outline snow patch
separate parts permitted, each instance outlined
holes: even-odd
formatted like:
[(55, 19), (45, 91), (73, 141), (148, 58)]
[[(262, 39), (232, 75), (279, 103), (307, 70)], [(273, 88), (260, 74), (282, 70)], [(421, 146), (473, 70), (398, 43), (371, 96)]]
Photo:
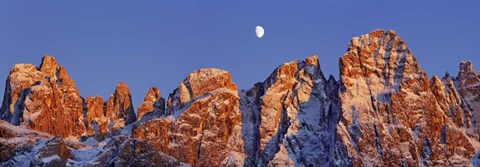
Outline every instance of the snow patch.
[(43, 158), (42, 157), (42, 162), (45, 163), (49, 163), (55, 160), (61, 160), (61, 158), (57, 155), (56, 154), (51, 156)]

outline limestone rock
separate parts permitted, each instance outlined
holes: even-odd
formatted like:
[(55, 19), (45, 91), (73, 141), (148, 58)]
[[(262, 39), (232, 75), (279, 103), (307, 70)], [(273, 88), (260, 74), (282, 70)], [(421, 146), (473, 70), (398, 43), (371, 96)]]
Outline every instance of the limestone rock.
[(471, 62), (461, 62), (458, 77), (453, 77), (448, 74), (442, 78), (435, 76), (429, 79), (404, 41), (393, 31), (376, 30), (370, 33), (352, 39), (346, 52), (339, 60), (340, 80), (332, 76), (326, 79), (321, 69), (318, 56), (312, 56), (280, 65), (262, 82), (257, 82), (251, 89), (239, 91), (230, 74), (226, 71), (212, 68), (200, 69), (188, 75), (168, 97), (167, 106), (157, 87), (150, 87), (135, 116), (129, 87), (121, 81), (106, 102), (99, 96), (82, 98), (65, 69), (52, 56), (44, 56), (40, 67), (28, 64), (17, 64), (10, 70), (0, 113), (0, 124), (0, 166), (182, 166), (190, 164), (194, 166), (478, 166), (480, 162), (480, 75), (475, 71)]
[(0, 120), (0, 166), (159, 166), (176, 167), (182, 165), (179, 161), (172, 157), (160, 152), (156, 151), (148, 141), (133, 139), (127, 136), (115, 136), (93, 147), (67, 140), (63, 140), (58, 137), (54, 137), (45, 133), (16, 126)]
[[(442, 108), (432, 92), (430, 83), (425, 72), (420, 68), (416, 59), (404, 41), (393, 31), (376, 30), (368, 34), (353, 38), (345, 55), (340, 58), (340, 66), (341, 86), (339, 95), (341, 102), (342, 116), (337, 128), (337, 134), (339, 138), (339, 142), (347, 151), (348, 157), (336, 161), (343, 162), (351, 162), (353, 166), (396, 166), (400, 163), (409, 166), (440, 166), (464, 164), (468, 164), (475, 151), (464, 132), (458, 130)], [(435, 90), (440, 84), (438, 80), (433, 82)]]
[(168, 105), (168, 111), (165, 117), (145, 122), (135, 129), (133, 136), (138, 139), (144, 139), (152, 143), (156, 149), (176, 158), (183, 162), (190, 163), (195, 166), (230, 166), (232, 165), (243, 166), (243, 143), (241, 131), (241, 114), (239, 108), (239, 99), (236, 85), (232, 82), (230, 74), (226, 71), (215, 69), (201, 69), (194, 72), (181, 82), (176, 90), (169, 96)]
[(110, 139), (105, 145), (102, 149), (103, 151), (94, 156), (95, 158), (82, 166), (99, 166), (97, 165), (106, 166), (155, 166), (176, 167), (180, 166), (180, 162), (174, 158), (152, 149), (153, 146), (147, 142), (142, 140), (135, 140), (126, 136), (117, 136)]
[(133, 122), (136, 121), (136, 117), (133, 106), (131, 97), (130, 90), (127, 85), (123, 82), (120, 82), (117, 86), (115, 90), (115, 93), (111, 95), (106, 105), (106, 115), (110, 122), (109, 129), (114, 130), (112, 131), (117, 130), (124, 126)]
[(143, 115), (151, 115), (155, 117), (159, 117), (160, 115), (164, 114), (165, 110), (165, 101), (166, 100), (161, 97), (160, 90), (156, 87), (150, 87), (141, 105), (138, 107), (137, 112), (137, 120), (141, 120)]
[(65, 142), (61, 138), (55, 137), (45, 133), (37, 131), (26, 129), (16, 126), (11, 125), (6, 122), (0, 120), (0, 166), (64, 166), (69, 158), (72, 157), (72, 153), (68, 148)]
[(435, 96), (438, 103), (444, 112), (457, 127), (460, 128), (470, 129), (472, 125), (472, 120), (471, 122), (472, 117), (471, 113), (464, 109), (464, 104), (463, 104), (461, 95), (458, 92), (451, 77), (447, 74), (444, 78), (440, 80), (437, 76), (432, 77), (431, 81), (431, 88), (432, 92)]
[(36, 155), (32, 161), (31, 166), (64, 166), (68, 160), (69, 159), (73, 156), (71, 151), (69, 149), (66, 144), (61, 138), (56, 137), (52, 139), (48, 141), (47, 141), (44, 147), (40, 148)]
[(174, 111), (183, 109), (187, 104), (193, 101), (201, 96), (203, 96), (212, 91), (223, 88), (223, 89), (233, 91), (237, 91), (237, 87), (231, 80), (230, 74), (226, 71), (221, 70), (212, 68), (207, 68), (198, 70), (192, 73), (185, 79), (181, 82), (176, 90), (169, 96), (167, 104), (167, 115), (174, 114)]
[(460, 67), (458, 75), (455, 82), (457, 87), (463, 103), (463, 109), (468, 112), (472, 114), (472, 118), (471, 122), (473, 127), (468, 131), (472, 136), (478, 140), (480, 140), (480, 77), (475, 71), (472, 63), (468, 61), (460, 62)]
[(88, 97), (85, 101), (85, 106), (86, 122), (87, 134), (88, 136), (92, 136), (98, 134), (103, 134), (108, 132), (109, 131), (108, 126), (110, 121), (106, 116), (104, 108), (104, 103), (103, 98), (99, 96), (94, 96), (96, 97)]
[(63, 66), (58, 65), (57, 61), (52, 56), (45, 56), (42, 60), (40, 68), (30, 64), (17, 64), (11, 69), (7, 81), (3, 104), (0, 110), (0, 118), (9, 122), (15, 125), (22, 125), (37, 130), (63, 137), (78, 137), (85, 134), (85, 127), (83, 119), (83, 107), (81, 98), (73, 80), (71, 80), (67, 72)]
[[(17, 152), (34, 148), (37, 144), (43, 140), (47, 140), (54, 137), (46, 133), (30, 130), (25, 129), (12, 125), (7, 122), (0, 120), (0, 166), (9, 166), (19, 165), (13, 159)], [(24, 140), (17, 140), (22, 139)]]
[(246, 159), (245, 162), (247, 166), (329, 166), (333, 165), (333, 159), (331, 155), (333, 149), (334, 129), (338, 115), (338, 110), (335, 98), (328, 97), (327, 95), (336, 94), (338, 85), (333, 77), (327, 82), (321, 70), (317, 56), (312, 56), (303, 61), (295, 61), (283, 64), (279, 67), (262, 83), (256, 84), (252, 89), (245, 91), (242, 97), (242, 105)]

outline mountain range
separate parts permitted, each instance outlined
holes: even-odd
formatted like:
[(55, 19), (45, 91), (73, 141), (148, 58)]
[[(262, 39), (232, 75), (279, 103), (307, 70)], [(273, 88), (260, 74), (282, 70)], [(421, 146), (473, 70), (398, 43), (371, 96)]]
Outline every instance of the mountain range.
[(165, 100), (158, 88), (150, 87), (143, 101), (138, 107), (133, 106), (130, 90), (126, 83), (120, 82), (108, 99), (100, 97), (82, 97), (66, 70), (53, 56), (44, 56), (39, 66), (28, 64), (17, 64), (12, 67), (7, 79), (4, 97), (0, 110), (0, 150), (0, 166), (480, 166), (480, 74), (475, 71), (472, 62), (460, 62), (458, 76), (449, 75), (429, 77), (406, 44), (394, 31), (375, 30), (367, 34), (352, 38), (345, 53), (339, 60), (340, 78), (324, 76), (318, 56), (312, 56), (280, 65), (263, 81), (255, 84), (248, 90), (239, 90), (228, 71), (212, 68), (200, 69), (189, 74)]

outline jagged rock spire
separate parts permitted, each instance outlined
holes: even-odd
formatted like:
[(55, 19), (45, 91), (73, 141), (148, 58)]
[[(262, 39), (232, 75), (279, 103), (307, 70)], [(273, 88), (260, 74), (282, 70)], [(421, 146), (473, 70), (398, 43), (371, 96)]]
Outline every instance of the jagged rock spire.
[(122, 127), (135, 121), (136, 121), (136, 117), (132, 103), (132, 101), (129, 87), (122, 81), (116, 86), (115, 93), (111, 95), (106, 105), (106, 115), (109, 120), (114, 123), (112, 128), (110, 129), (115, 130), (116, 130)]
[(43, 57), (40, 69), (31, 64), (17, 64), (11, 69), (7, 81), (3, 104), (0, 110), (1, 119), (8, 121), (13, 124), (18, 125), (22, 124), (32, 129), (47, 132), (51, 134), (63, 137), (78, 137), (85, 134), (85, 127), (83, 119), (83, 109), (82, 100), (76, 87), (74, 82), (69, 78), (68, 73), (61, 65), (60, 67), (54, 57), (47, 55)]
[(142, 103), (138, 108), (137, 113), (137, 120), (141, 120), (144, 115), (149, 114), (155, 116), (153, 117), (158, 117), (164, 114), (165, 110), (165, 100), (161, 96), (160, 90), (156, 87), (150, 87)]
[(462, 105), (465, 111), (467, 111), (472, 114), (472, 118), (471, 122), (466, 122), (473, 124), (473, 128), (470, 129), (467, 133), (478, 140), (480, 139), (480, 77), (474, 69), (473, 63), (469, 61), (465, 61), (460, 63), (458, 77), (457, 75), (456, 81), (459, 93), (462, 98)]

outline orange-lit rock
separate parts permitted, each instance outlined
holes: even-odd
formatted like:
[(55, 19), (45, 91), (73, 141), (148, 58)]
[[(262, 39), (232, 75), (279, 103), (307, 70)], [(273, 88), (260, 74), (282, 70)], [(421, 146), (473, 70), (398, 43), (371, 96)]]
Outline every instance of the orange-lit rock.
[(52, 56), (45, 56), (42, 60), (40, 68), (30, 64), (17, 64), (11, 69), (7, 81), (6, 89), (2, 106), (0, 110), (1, 119), (6, 120), (15, 125), (22, 125), (37, 130), (63, 137), (78, 137), (85, 134), (85, 127), (83, 119), (83, 109), (82, 100), (73, 80), (70, 79), (67, 72), (63, 66), (58, 65), (57, 61)]
[(140, 105), (137, 110), (137, 120), (141, 120), (142, 118), (145, 114), (150, 115), (157, 117), (165, 113), (165, 100), (161, 97), (160, 90), (156, 87), (150, 87), (145, 97), (143, 102)]
[(85, 100), (86, 110), (86, 119), (87, 131), (87, 135), (90, 136), (97, 134), (107, 133), (109, 129), (108, 130), (109, 120), (106, 116), (104, 110), (104, 103), (103, 98), (99, 96), (94, 96), (96, 97), (89, 97)]
[[(394, 31), (377, 30), (368, 34), (353, 38), (345, 55), (340, 58), (341, 87), (345, 90), (341, 90), (339, 95), (342, 103), (342, 116), (337, 128), (337, 133), (347, 152), (353, 166), (396, 166), (400, 163), (409, 166), (418, 166), (422, 165), (437, 166), (468, 164), (475, 151), (464, 132), (456, 128), (455, 124), (460, 125), (465, 118), (460, 110), (461, 118), (455, 116), (449, 117), (444, 109), (450, 109), (451, 100), (457, 100), (454, 93), (445, 91), (445, 87), (438, 78), (433, 78), (431, 86), (426, 74), (420, 67), (412, 52)], [(450, 91), (453, 87), (449, 85)]]
[(239, 99), (237, 91), (237, 86), (232, 82), (230, 74), (226, 71), (215, 69), (201, 69), (194, 72), (181, 82), (178, 87), (169, 97), (167, 115), (161, 118), (145, 122), (135, 129), (133, 137), (139, 139), (144, 139), (153, 143), (156, 149), (174, 157), (183, 162), (190, 163), (195, 166), (243, 165), (243, 143), (241, 131), (241, 114), (239, 108)]
[(115, 90), (115, 93), (111, 95), (106, 105), (106, 116), (109, 120), (112, 127), (111, 130), (117, 130), (122, 127), (135, 121), (136, 121), (136, 117), (133, 106), (131, 97), (130, 90), (127, 85), (123, 82), (120, 82), (117, 86)]

